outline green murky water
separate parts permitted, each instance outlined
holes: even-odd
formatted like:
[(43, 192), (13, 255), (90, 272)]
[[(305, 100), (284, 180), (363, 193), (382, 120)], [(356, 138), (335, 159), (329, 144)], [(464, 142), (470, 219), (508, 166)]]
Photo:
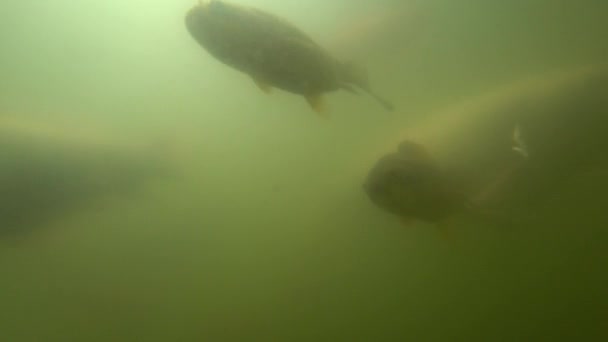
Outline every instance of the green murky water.
[[(213, 60), (188, 36), (182, 17), (195, 1), (73, 1), (69, 0), (5, 1), (0, 6), (0, 117), (59, 128), (60, 132), (80, 132), (85, 126), (130, 143), (162, 140), (176, 174), (147, 182), (134, 192), (106, 194), (36, 225), (24, 238), (6, 237), (0, 243), (0, 338), (4, 341), (572, 341), (602, 341), (608, 338), (607, 216), (605, 210), (608, 169), (600, 165), (559, 188), (556, 198), (511, 229), (478, 224), (458, 226), (456, 243), (445, 243), (434, 230), (422, 225), (406, 228), (371, 204), (360, 187), (368, 165), (361, 164), (362, 154), (440, 107), (534, 73), (606, 61), (608, 50), (605, 37), (608, 6), (598, 1), (577, 2), (537, 0), (516, 3), (477, 1), (241, 1), (286, 17), (342, 58), (354, 57), (368, 68), (375, 88), (394, 101), (397, 111), (387, 114), (370, 99), (341, 92), (326, 97), (332, 120), (319, 120), (302, 98), (278, 91), (266, 96), (246, 77)], [(4, 190), (2, 203), (10, 203), (16, 194)]]

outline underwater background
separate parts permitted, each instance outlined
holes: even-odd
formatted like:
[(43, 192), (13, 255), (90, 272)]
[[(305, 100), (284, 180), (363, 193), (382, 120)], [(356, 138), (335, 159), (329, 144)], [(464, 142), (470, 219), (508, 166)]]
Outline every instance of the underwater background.
[[(426, 0), (412, 1), (308, 1), (246, 0), (238, 1), (285, 17), (337, 56), (364, 64), (376, 89), (394, 102), (396, 110), (388, 113), (367, 97), (337, 91), (326, 96), (331, 120), (319, 119), (302, 98), (278, 90), (266, 96), (247, 77), (217, 62), (195, 43), (184, 26), (184, 14), (196, 1), (7, 0), (0, 3), (0, 125), (4, 116), (78, 130), (80, 126), (99, 127), (125, 140), (160, 139), (170, 145), (170, 159), (178, 170), (174, 176), (148, 183), (134, 194), (99, 197), (93, 204), (63, 214), (27, 230), (23, 237), (8, 236), (0, 241), (0, 340), (5, 341), (602, 341), (608, 340), (608, 217), (607, 212), (608, 168), (601, 164), (584, 176), (561, 185), (554, 199), (509, 230), (489, 224), (460, 224), (454, 242), (443, 241), (436, 230), (424, 225), (407, 227), (372, 205), (360, 187), (368, 168), (361, 155), (437, 109), (529, 75), (607, 61), (608, 2), (594, 1), (535, 0), (511, 2)], [(1, 203), (12, 201), (8, 192)]]

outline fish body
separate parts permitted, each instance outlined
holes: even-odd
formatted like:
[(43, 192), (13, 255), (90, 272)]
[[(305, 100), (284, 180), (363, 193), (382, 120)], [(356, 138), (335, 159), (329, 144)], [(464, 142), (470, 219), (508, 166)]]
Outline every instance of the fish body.
[(463, 195), (453, 190), (448, 181), (444, 179), (440, 169), (433, 159), (428, 155), (422, 146), (410, 141), (403, 141), (397, 150), (382, 157), (374, 164), (367, 176), (363, 186), (364, 190), (373, 203), (387, 211), (406, 220), (413, 218), (428, 222), (435, 222), (446, 218), (464, 203)]
[(86, 134), (84, 126), (72, 131), (35, 121), (29, 121), (16, 117), (4, 116), (0, 122), (0, 236), (13, 235), (23, 233), (52, 220), (83, 208), (92, 202), (108, 195), (121, 195), (130, 194), (140, 189), (142, 185), (155, 178), (162, 178), (171, 174), (172, 167), (158, 150), (135, 144), (118, 143), (110, 136), (91, 131)]
[(222, 1), (203, 2), (189, 10), (185, 19), (186, 26), (192, 37), (214, 57), (223, 63), (250, 76), (261, 89), (267, 92), (274, 87), (299, 95), (303, 95), (315, 110), (322, 111), (322, 103), (321, 96), (325, 93), (341, 89), (353, 90), (359, 88), (369, 93), (376, 98), (387, 108), (393, 108), (390, 103), (376, 95), (370, 88), (367, 76), (362, 70), (351, 64), (339, 62), (301, 30), (285, 20), (269, 13), (253, 8), (240, 6)]
[(405, 130), (390, 144), (393, 151), (400, 142), (414, 146), (407, 151), (387, 152), (373, 163), (365, 182), (364, 189), (375, 204), (400, 217), (436, 223), (469, 209), (508, 212), (533, 212), (535, 207), (548, 199), (569, 179), (607, 161), (608, 136), (605, 131), (608, 126), (608, 68), (602, 65), (565, 71), (524, 80), (487, 93), (431, 114)]

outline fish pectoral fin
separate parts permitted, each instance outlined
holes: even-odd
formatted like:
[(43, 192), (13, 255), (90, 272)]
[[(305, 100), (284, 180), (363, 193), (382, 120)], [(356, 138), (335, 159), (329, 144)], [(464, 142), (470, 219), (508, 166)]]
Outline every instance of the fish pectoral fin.
[(268, 83), (264, 81), (260, 78), (255, 76), (251, 76), (254, 82), (258, 87), (260, 89), (261, 89), (264, 93), (269, 94), (272, 92), (272, 88)]
[(322, 95), (309, 95), (304, 97), (306, 98), (306, 99), (309, 104), (314, 111), (322, 117), (324, 118), (328, 118), (329, 116), (326, 111), (326, 110)]
[(529, 153), (528, 148), (522, 133), (520, 126), (516, 124), (513, 130), (512, 137), (512, 150), (521, 155), (524, 159), (528, 159), (529, 157)]

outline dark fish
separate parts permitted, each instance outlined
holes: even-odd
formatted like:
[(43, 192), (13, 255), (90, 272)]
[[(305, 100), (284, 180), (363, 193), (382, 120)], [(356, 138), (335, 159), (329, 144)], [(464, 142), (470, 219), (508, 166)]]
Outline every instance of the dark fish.
[(0, 237), (11, 235), (20, 236), (45, 223), (82, 208), (86, 208), (88, 204), (107, 195), (124, 195), (133, 193), (149, 180), (172, 175), (173, 169), (159, 146), (143, 147), (117, 143), (105, 137), (95, 138), (93, 134), (84, 134), (81, 129), (71, 131), (50, 126), (37, 122), (29, 122), (18, 118), (11, 120), (5, 117), (0, 123)]
[(364, 190), (373, 203), (387, 211), (400, 217), (405, 223), (415, 219), (433, 223), (443, 220), (466, 205), (466, 197), (455, 189), (426, 151), (421, 145), (405, 140), (399, 146), (397, 152), (388, 154), (381, 158), (370, 170), (363, 186)]
[(244, 7), (221, 1), (202, 2), (188, 11), (185, 19), (186, 27), (194, 39), (214, 57), (225, 64), (251, 76), (255, 83), (267, 93), (274, 87), (296, 94), (303, 95), (314, 110), (321, 113), (323, 109), (322, 94), (341, 89), (356, 92), (355, 88), (365, 91), (377, 100), (389, 111), (394, 107), (387, 101), (376, 94), (370, 87), (366, 73), (352, 64), (339, 62), (302, 31), (288, 22), (276, 16), (254, 8)]
[(443, 112), (431, 115), (418, 126), (409, 127), (404, 135), (409, 138), (399, 146), (398, 151), (386, 154), (373, 165), (363, 187), (372, 202), (383, 209), (403, 219), (440, 223), (459, 213), (468, 212), (476, 216), (504, 221), (520, 215), (533, 214), (535, 209), (555, 197), (556, 192), (571, 180), (597, 167), (608, 164), (606, 128), (608, 124), (608, 68), (602, 66), (594, 68), (584, 68), (517, 83), (502, 90), (477, 97), (463, 105), (456, 105)]

